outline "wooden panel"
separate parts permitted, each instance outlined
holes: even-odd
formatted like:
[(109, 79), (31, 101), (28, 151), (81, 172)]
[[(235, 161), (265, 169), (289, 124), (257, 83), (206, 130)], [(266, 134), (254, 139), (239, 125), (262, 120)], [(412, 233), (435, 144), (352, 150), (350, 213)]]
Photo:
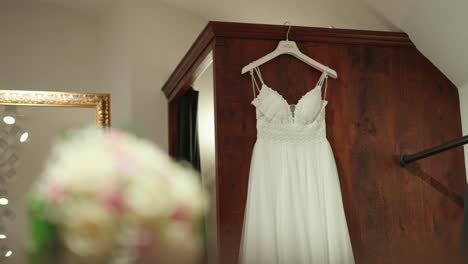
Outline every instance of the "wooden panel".
[[(457, 89), (413, 47), (327, 43), (316, 41), (299, 43), (300, 49), (338, 71), (339, 80), (330, 79), (328, 89), (327, 132), (335, 154), (341, 182), (346, 215), (357, 263), (391, 263), (421, 260), (431, 263), (450, 256), (447, 252), (456, 248), (460, 232), (462, 208), (432, 186), (430, 180), (437, 181), (460, 197), (463, 193), (464, 179), (464, 166), (462, 149), (456, 149), (404, 169), (399, 166), (396, 158), (400, 152), (413, 152), (461, 135)], [(255, 109), (250, 103), (252, 96), (251, 82), (248, 74), (241, 76), (240, 71), (243, 66), (274, 49), (278, 42), (271, 40), (221, 38), (215, 49), (215, 56), (220, 63), (216, 65), (216, 106), (218, 169), (218, 206), (220, 255), (223, 263), (237, 263), (246, 198), (251, 152), (256, 138)], [(283, 56), (262, 66), (262, 74), (267, 83), (286, 97), (289, 102), (295, 102), (316, 83), (320, 73), (291, 57)]]

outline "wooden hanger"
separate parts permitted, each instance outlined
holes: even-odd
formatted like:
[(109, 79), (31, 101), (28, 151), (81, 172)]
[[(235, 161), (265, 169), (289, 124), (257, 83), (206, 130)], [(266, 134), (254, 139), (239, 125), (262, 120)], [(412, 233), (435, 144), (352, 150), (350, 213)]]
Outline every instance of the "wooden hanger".
[(332, 69), (327, 66), (320, 63), (301, 52), (298, 48), (296, 42), (289, 40), (289, 33), (291, 29), (291, 25), (287, 21), (284, 25), (288, 24), (289, 26), (286, 37), (286, 40), (280, 41), (276, 49), (272, 52), (255, 61), (254, 61), (242, 68), (241, 74), (249, 72), (255, 68), (260, 66), (265, 63), (281, 55), (285, 54), (293, 56), (307, 64), (312, 67), (322, 72), (326, 72), (327, 75), (333, 78), (338, 78), (336, 71)]

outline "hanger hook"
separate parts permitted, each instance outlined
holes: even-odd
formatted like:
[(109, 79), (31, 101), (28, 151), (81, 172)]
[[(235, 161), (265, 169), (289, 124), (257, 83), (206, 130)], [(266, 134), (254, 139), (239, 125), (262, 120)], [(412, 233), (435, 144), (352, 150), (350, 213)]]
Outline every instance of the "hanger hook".
[(289, 35), (291, 28), (291, 23), (288, 21), (287, 21), (283, 24), (288, 26), (288, 30), (286, 36), (286, 40), (289, 41)]

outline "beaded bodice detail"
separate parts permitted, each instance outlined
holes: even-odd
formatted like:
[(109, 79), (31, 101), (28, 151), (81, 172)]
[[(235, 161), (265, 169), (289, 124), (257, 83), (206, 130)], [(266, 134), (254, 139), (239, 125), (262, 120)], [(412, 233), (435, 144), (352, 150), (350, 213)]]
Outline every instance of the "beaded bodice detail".
[(257, 125), (257, 138), (262, 139), (280, 141), (319, 141), (326, 140), (325, 109), (327, 104), (327, 100), (322, 100), (321, 86), (319, 84), (300, 98), (296, 105), (292, 108), (280, 93), (263, 84), (258, 95), (251, 103), (256, 107)]

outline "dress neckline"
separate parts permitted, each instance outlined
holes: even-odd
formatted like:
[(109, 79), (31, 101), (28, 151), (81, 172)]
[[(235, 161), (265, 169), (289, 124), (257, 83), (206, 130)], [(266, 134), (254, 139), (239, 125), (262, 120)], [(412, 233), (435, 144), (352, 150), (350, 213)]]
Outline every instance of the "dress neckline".
[(322, 99), (322, 94), (321, 92), (324, 81), (324, 78), (326, 78), (326, 72), (323, 72), (319, 79), (318, 80), (314, 88), (309, 90), (300, 97), (296, 104), (290, 104), (283, 95), (276, 90), (267, 85), (262, 79), (262, 89), (266, 87), (273, 92), (277, 94), (288, 107), (295, 106), (299, 105), (299, 104), (304, 97), (317, 91), (317, 89), (320, 93), (321, 102), (322, 101), (328, 101), (324, 99)]
[[(321, 87), (318, 86), (318, 84), (315, 88), (308, 91), (300, 97), (296, 103), (294, 104), (290, 104), (281, 93), (265, 84), (263, 84), (262, 87), (263, 90), (265, 88), (276, 94), (288, 107), (295, 106), (299, 105), (303, 98), (310, 94), (313, 94), (316, 90), (321, 91)], [(322, 100), (322, 101), (327, 102), (327, 100), (323, 99)], [(321, 93), (320, 94), (321, 96)]]
[[(322, 88), (324, 81), (326, 77), (326, 72), (323, 72), (313, 89), (311, 89), (302, 95), (295, 104), (290, 104), (286, 99), (284, 96), (274, 89), (270, 87), (262, 80), (262, 90), (266, 88), (275, 94), (283, 101), (287, 108), (289, 114), (288, 115), (292, 122), (295, 123), (296, 117), (296, 109), (301, 106), (300, 105), (303, 99), (310, 94), (312, 94), (319, 92), (321, 107), (322, 108), (323, 103), (328, 104), (327, 100), (323, 99), (322, 96)], [(320, 109), (321, 113), (322, 109)]]
[[(322, 87), (327, 78), (327, 73), (323, 72), (317, 82), (314, 88), (309, 90), (300, 97), (296, 104), (291, 104), (286, 100), (284, 96), (274, 89), (273, 89), (265, 83), (261, 75), (260, 69), (257, 67), (250, 72), (251, 73), (254, 96), (253, 104), (258, 101), (259, 97), (262, 96), (266, 92), (271, 94), (275, 97), (281, 102), (282, 107), (287, 113), (287, 118), (291, 123), (296, 123), (297, 116), (296, 112), (298, 110), (302, 112), (305, 107), (303, 101), (311, 95), (319, 95), (319, 110), (317, 114), (314, 119), (317, 119), (318, 115), (321, 113), (328, 102), (322, 97)], [(260, 87), (255, 79), (255, 72), (257, 76), (261, 83)], [(258, 92), (258, 96), (255, 96), (255, 87)], [(316, 120), (313, 119), (311, 123), (315, 123)], [(318, 102), (315, 103), (318, 104)]]

